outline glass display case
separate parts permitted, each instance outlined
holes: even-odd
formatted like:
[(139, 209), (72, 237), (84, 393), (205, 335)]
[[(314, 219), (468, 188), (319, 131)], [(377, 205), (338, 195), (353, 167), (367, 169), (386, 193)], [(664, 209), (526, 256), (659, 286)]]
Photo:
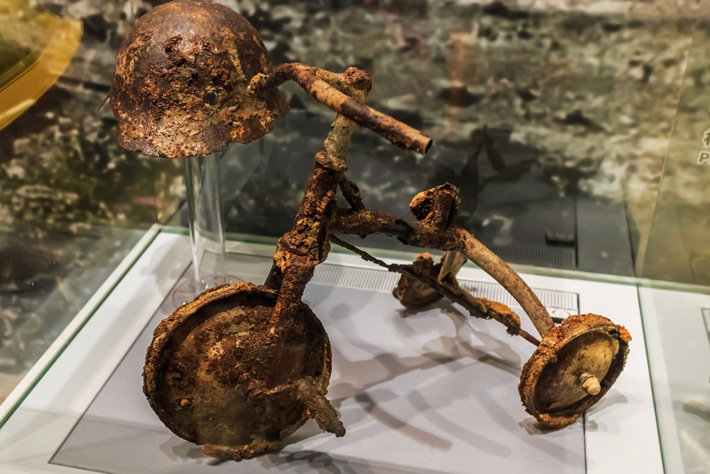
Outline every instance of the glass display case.
[[(426, 156), (399, 149), (367, 130), (356, 131), (348, 156), (348, 177), (358, 184), (367, 207), (409, 217), (408, 204), (416, 193), (447, 181), (457, 186), (462, 203), (456, 221), (520, 272), (555, 318), (586, 312), (605, 314), (629, 329), (633, 338), (626, 370), (604, 401), (572, 427), (550, 433), (540, 429), (521, 407), (515, 386), (528, 352), (485, 321), (462, 319), (458, 308), (441, 304), (408, 318), (388, 295), (398, 278), (335, 248), (305, 295), (332, 337), (334, 371), (330, 388), (349, 431), (344, 440), (324, 437), (309, 424), (291, 436), (284, 451), (250, 461), (215, 463), (162, 427), (140, 392), (140, 369), (154, 326), (174, 309), (170, 291), (189, 275), (190, 255), (184, 181), (179, 160), (144, 156), (117, 146), (117, 123), (107, 103), (116, 53), (134, 21), (163, 1), (42, 0), (0, 6), (0, 106), (0, 215), (0, 467), (11, 472), (175, 472), (284, 470), (331, 472), (470, 472), (471, 452), (487, 470), (566, 472), (707, 472), (710, 468), (710, 258), (707, 185), (710, 181), (710, 70), (705, 60), (710, 42), (710, 9), (692, 0), (657, 0), (648, 2), (408, 0), (303, 2), (234, 0), (220, 1), (243, 14), (261, 34), (274, 64), (297, 61), (340, 72), (353, 65), (372, 73), (373, 87), (367, 104), (433, 136), (434, 145)], [(223, 263), (233, 278), (262, 283), (278, 238), (291, 227), (306, 181), (334, 115), (293, 84), (282, 88), (291, 109), (270, 134), (247, 145), (233, 144), (217, 159), (228, 254)], [(517, 307), (517, 303), (481, 271), (467, 264), (460, 281), (476, 295)], [(345, 238), (387, 261), (410, 261), (418, 252), (390, 238)], [(43, 72), (40, 59), (59, 30), (74, 56), (54, 74)], [(17, 109), (17, 83), (30, 72), (45, 83)]]

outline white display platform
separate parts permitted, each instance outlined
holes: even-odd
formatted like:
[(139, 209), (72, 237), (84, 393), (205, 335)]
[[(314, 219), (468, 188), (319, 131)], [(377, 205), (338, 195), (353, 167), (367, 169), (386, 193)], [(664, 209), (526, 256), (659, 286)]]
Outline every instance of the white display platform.
[[(350, 255), (332, 253), (327, 262), (320, 267), (304, 298), (323, 322), (333, 347), (333, 368), (329, 396), (342, 415), (348, 433), (343, 439), (321, 432), (310, 422), (293, 435), (282, 452), (247, 461), (219, 463), (201, 456), (199, 448), (172, 435), (156, 418), (140, 393), (140, 373), (144, 352), (156, 321), (171, 311), (164, 299), (185, 268), (190, 255), (187, 237), (160, 233), (42, 377), (0, 430), (0, 472), (248, 472), (293, 470), (297, 472), (521, 472), (658, 473), (662, 467), (636, 289), (632, 286), (529, 275), (523, 276), (558, 316), (574, 311), (600, 313), (627, 327), (634, 338), (626, 368), (606, 397), (577, 424), (557, 432), (541, 432), (518, 400), (517, 386), (521, 368), (535, 348), (521, 338), (510, 337), (497, 322), (471, 319), (447, 303), (406, 317), (389, 291), (398, 277)], [(464, 285), (487, 297), (500, 288), (480, 270), (465, 267), (459, 275)], [(260, 279), (269, 259), (245, 256), (241, 266), (245, 279)], [(231, 252), (268, 256), (272, 249), (234, 243)], [(526, 330), (535, 331), (521, 312)]]
[(658, 416), (659, 431), (663, 448), (666, 471), (671, 473), (702, 474), (710, 472), (710, 295), (642, 286), (638, 291), (644, 315), (646, 336), (654, 349), (649, 355)]

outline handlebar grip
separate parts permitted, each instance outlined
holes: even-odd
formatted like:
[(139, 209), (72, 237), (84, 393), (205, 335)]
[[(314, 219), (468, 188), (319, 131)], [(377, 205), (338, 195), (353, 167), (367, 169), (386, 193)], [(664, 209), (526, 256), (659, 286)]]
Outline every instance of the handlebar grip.
[(432, 139), (420, 131), (370, 107), (359, 102), (337, 88), (331, 82), (339, 83), (338, 75), (315, 67), (297, 63), (287, 63), (278, 67), (270, 74), (257, 74), (252, 78), (249, 88), (253, 93), (259, 95), (289, 80), (294, 81), (317, 100), (337, 112), (349, 118), (359, 125), (370, 129), (399, 147), (425, 154), (430, 148), (432, 144)]

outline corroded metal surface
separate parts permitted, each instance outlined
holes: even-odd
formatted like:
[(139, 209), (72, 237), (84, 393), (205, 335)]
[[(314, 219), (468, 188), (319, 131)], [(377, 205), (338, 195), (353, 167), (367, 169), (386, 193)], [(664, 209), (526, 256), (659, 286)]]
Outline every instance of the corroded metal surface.
[[(444, 296), (419, 278), (404, 274), (400, 278), (393, 292), (393, 296), (398, 299), (403, 306), (410, 310), (420, 310), (440, 300)], [(412, 264), (412, 271), (420, 273), (430, 272), (434, 265), (432, 254), (426, 253), (421, 253)]]
[[(325, 397), (330, 373), (330, 351), (325, 333), (318, 322), (319, 331), (302, 329), (299, 325), (305, 310), (301, 298), (316, 266), (325, 259), (329, 250), (328, 229), (337, 209), (336, 191), (345, 165), (344, 154), (356, 125), (346, 117), (338, 114), (320, 152), (328, 163), (341, 163), (331, 168), (316, 163), (291, 231), (280, 239), (267, 285), (271, 288), (240, 285), (209, 290), (162, 322), (157, 329), (147, 355), (144, 371), (144, 390), (154, 410), (168, 427), (183, 438), (205, 445), (205, 454), (238, 460), (279, 448), (281, 439), (296, 429), (308, 418), (314, 418), (321, 428), (341, 436), (346, 432), (336, 412)], [(362, 71), (352, 68), (341, 75), (342, 82), (349, 84), (358, 100), (363, 100), (370, 88), (370, 77)], [(239, 301), (221, 303), (220, 314), (204, 315), (203, 306), (226, 294), (241, 294)], [(175, 332), (181, 324), (180, 337), (189, 343), (176, 350), (166, 343), (167, 335)], [(219, 359), (227, 375), (215, 383), (211, 358)], [(267, 295), (272, 299), (265, 310), (245, 309)], [(226, 354), (224, 347), (235, 347), (234, 334), (239, 335), (241, 331), (249, 346), (236, 342), (240, 349)], [(241, 327), (236, 329), (227, 327), (222, 313)], [(315, 370), (323, 364), (316, 362), (324, 357), (321, 352), (327, 355), (327, 369)], [(181, 325), (190, 318), (204, 324)], [(172, 367), (181, 375), (172, 377), (166, 367)], [(190, 409), (197, 399), (201, 404), (198, 410)], [(318, 338), (324, 340), (327, 347), (322, 348)], [(245, 326), (241, 321), (249, 318), (250, 325)]]
[(273, 89), (258, 97), (246, 93), (249, 82), (256, 74), (270, 72), (271, 66), (267, 52), (255, 29), (235, 11), (209, 0), (177, 0), (157, 7), (137, 21), (118, 53), (111, 92), (111, 105), (119, 123), (119, 142), (123, 147), (150, 155), (171, 157), (200, 156), (224, 149), (230, 142), (249, 143), (271, 131), (275, 119), (286, 112), (287, 108), (278, 91)]
[(309, 92), (318, 101), (330, 107), (342, 115), (346, 116), (358, 124), (374, 131), (398, 146), (421, 153), (426, 153), (432, 145), (432, 139), (419, 131), (363, 104), (338, 89), (344, 83), (335, 74), (310, 66), (298, 63), (288, 63), (277, 67), (271, 75), (261, 74), (254, 77), (249, 87), (258, 95), (267, 94), (279, 85), (288, 80), (292, 80)]
[(156, 328), (153, 341), (147, 352), (144, 370), (144, 391), (152, 408), (167, 427), (183, 438), (205, 446), (205, 451), (211, 455), (236, 459), (248, 458), (278, 446), (281, 439), (301, 426), (308, 419), (329, 416), (328, 406), (323, 406), (331, 369), (331, 354), (328, 338), (321, 324), (305, 303), (300, 303), (298, 309), (282, 321), (282, 341), (278, 350), (267, 344), (277, 293), (263, 287), (242, 283), (214, 288), (203, 293), (193, 301), (179, 308)]
[(541, 336), (555, 326), (544, 307), (532, 290), (509, 265), (464, 229), (450, 224), (455, 216), (459, 200), (456, 188), (447, 183), (416, 194), (409, 206), (418, 221), (408, 222), (396, 216), (383, 211), (348, 209), (339, 210), (333, 225), (333, 233), (350, 233), (362, 236), (378, 232), (395, 236), (402, 242), (409, 245), (461, 252), (503, 286), (521, 304)]
[[(520, 396), (527, 411), (534, 416), (545, 426), (552, 428), (560, 428), (571, 424), (587, 409), (601, 399), (618, 377), (624, 366), (631, 337), (626, 329), (601, 316), (593, 314), (571, 316), (545, 334), (539, 346), (523, 368), (519, 389)], [(586, 384), (591, 378), (587, 376), (594, 376), (599, 384), (599, 390)]]
[[(409, 207), (417, 220), (408, 222), (384, 211), (367, 211), (357, 186), (343, 175), (347, 168), (345, 155), (357, 124), (366, 126), (398, 145), (426, 153), (432, 141), (419, 131), (362, 104), (371, 88), (370, 76), (356, 67), (339, 74), (294, 62), (252, 77), (247, 93), (266, 100), (284, 80), (294, 80), (319, 101), (339, 112), (317, 157), (290, 231), (280, 238), (265, 286), (241, 284), (210, 289), (159, 324), (148, 352), (144, 372), (144, 390), (154, 410), (170, 429), (184, 438), (203, 445), (205, 454), (238, 460), (278, 449), (282, 438), (295, 430), (308, 418), (314, 418), (323, 429), (341, 436), (346, 432), (337, 413), (325, 396), (330, 372), (330, 353), (325, 331), (301, 299), (317, 265), (326, 260), (332, 241), (352, 250), (367, 259), (403, 275), (395, 294), (409, 309), (418, 309), (444, 296), (462, 305), (471, 315), (501, 322), (511, 335), (519, 335), (539, 347), (524, 369), (519, 392), (528, 411), (547, 427), (557, 428), (567, 425), (601, 397), (622, 370), (630, 338), (625, 329), (598, 315), (572, 316), (557, 328), (539, 299), (515, 271), (463, 228), (453, 225), (461, 201), (456, 187), (448, 182), (416, 194)], [(432, 257), (424, 254), (411, 265), (388, 264), (337, 238), (336, 233), (354, 233), (363, 237), (374, 232), (390, 234), (406, 244), (448, 250), (443, 262), (435, 265)], [(467, 257), (478, 265), (509, 291), (528, 315), (542, 337), (541, 342), (521, 328), (520, 318), (505, 305), (474, 297), (460, 287), (455, 276)], [(350, 209), (338, 209), (337, 189), (341, 190)]]

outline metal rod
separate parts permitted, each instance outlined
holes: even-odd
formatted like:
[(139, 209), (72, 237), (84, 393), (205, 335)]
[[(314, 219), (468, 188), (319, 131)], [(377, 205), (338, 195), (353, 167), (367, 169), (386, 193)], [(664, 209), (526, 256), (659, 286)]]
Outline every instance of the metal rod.
[(378, 232), (395, 236), (405, 244), (428, 248), (438, 248), (444, 250), (458, 250), (464, 254), (505, 288), (521, 306), (533, 323), (542, 337), (555, 325), (544, 306), (523, 279), (500, 258), (465, 230), (454, 226), (444, 229), (431, 227), (420, 221), (408, 222), (392, 214), (382, 211), (348, 209), (339, 211), (334, 224), (331, 228), (331, 233), (347, 233), (363, 236)]
[(510, 334), (520, 336), (527, 341), (537, 346), (541, 342), (526, 331), (520, 328), (518, 320), (516, 324), (510, 316), (513, 312), (503, 304), (497, 304), (507, 310), (507, 314), (496, 310), (486, 301), (471, 295), (460, 287), (454, 278), (439, 281), (434, 275), (424, 275), (418, 272), (410, 265), (389, 264), (371, 255), (363, 250), (331, 234), (330, 238), (332, 242), (355, 253), (364, 259), (383, 267), (390, 271), (416, 278), (453, 301), (462, 305), (470, 312), (472, 316), (487, 319), (491, 318), (499, 322), (508, 328)]
[(298, 63), (287, 63), (277, 67), (270, 75), (262, 74), (255, 75), (249, 87), (252, 92), (259, 95), (280, 85), (288, 80), (294, 81), (320, 102), (364, 127), (368, 128), (398, 146), (424, 154), (428, 151), (432, 143), (432, 139), (419, 131), (391, 117), (361, 103), (337, 89), (344, 83), (336, 74), (311, 66)]

